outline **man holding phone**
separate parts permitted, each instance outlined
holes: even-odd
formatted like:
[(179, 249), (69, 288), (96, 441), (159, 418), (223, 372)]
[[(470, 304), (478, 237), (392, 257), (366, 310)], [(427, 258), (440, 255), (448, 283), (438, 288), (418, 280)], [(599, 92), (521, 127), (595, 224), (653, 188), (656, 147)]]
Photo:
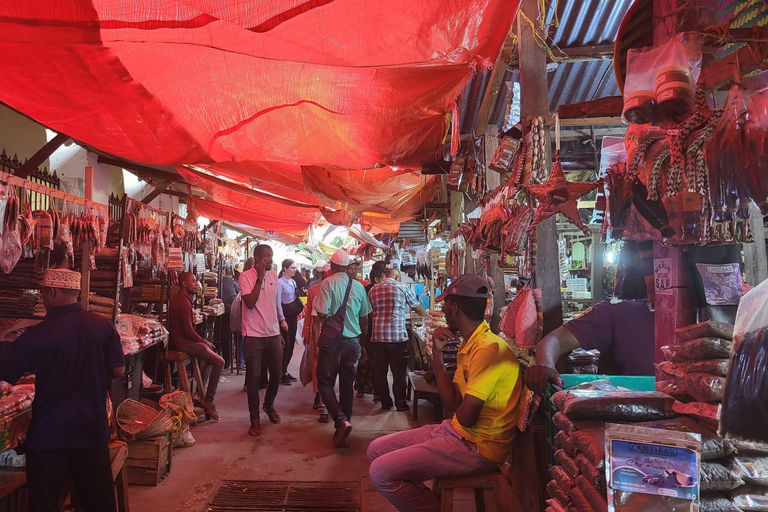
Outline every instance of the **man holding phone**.
[(259, 381), (261, 376), (262, 360), (266, 360), (269, 371), (269, 381), (264, 400), (263, 409), (272, 423), (277, 424), (282, 420), (273, 405), (280, 385), (283, 353), (280, 333), (281, 329), (288, 330), (278, 295), (278, 276), (272, 269), (273, 261), (273, 249), (264, 243), (255, 247), (253, 252), (254, 266), (240, 275), (239, 281), (242, 297), (242, 306), (243, 351), (246, 362), (246, 385), (251, 423), (248, 433), (253, 436), (261, 435), (259, 404)]

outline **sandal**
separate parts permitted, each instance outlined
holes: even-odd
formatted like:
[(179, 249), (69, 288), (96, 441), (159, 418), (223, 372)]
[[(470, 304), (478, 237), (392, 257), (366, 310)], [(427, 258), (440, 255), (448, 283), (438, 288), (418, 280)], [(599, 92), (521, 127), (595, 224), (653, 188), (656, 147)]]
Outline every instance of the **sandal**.
[(251, 420), (251, 425), (248, 431), (248, 434), (252, 436), (257, 437), (261, 435), (260, 423), (258, 419), (254, 420)]
[(210, 420), (219, 421), (220, 417), (213, 402), (203, 402), (202, 406), (205, 412), (206, 419)]
[(270, 421), (274, 424), (278, 424), (282, 421), (280, 416), (273, 407), (268, 407), (270, 408), (265, 407), (263, 410), (267, 415)]

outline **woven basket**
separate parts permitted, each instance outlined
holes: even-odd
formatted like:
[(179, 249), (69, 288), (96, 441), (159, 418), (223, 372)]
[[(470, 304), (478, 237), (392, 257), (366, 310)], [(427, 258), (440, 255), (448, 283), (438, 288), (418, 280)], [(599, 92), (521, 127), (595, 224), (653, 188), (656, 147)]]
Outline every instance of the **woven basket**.
[(173, 412), (169, 409), (158, 410), (131, 399), (127, 399), (118, 406), (116, 413), (116, 420), (120, 436), (124, 440), (128, 441), (144, 439), (161, 436), (167, 434), (173, 430)]

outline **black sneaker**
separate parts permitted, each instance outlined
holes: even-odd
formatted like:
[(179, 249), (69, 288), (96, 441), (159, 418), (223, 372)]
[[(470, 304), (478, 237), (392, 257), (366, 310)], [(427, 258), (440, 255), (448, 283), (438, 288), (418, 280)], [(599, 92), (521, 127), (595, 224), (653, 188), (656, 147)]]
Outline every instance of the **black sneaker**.
[(404, 412), (409, 410), (409, 405), (405, 402), (401, 403), (396, 406), (396, 410), (399, 412)]
[(286, 377), (292, 382), (297, 382), (298, 379), (292, 376), (291, 374), (287, 373), (283, 376)]
[(287, 375), (285, 375), (281, 377), (280, 384), (283, 385), (289, 386), (293, 383)]
[(388, 410), (393, 408), (394, 406), (395, 405), (391, 402), (382, 402), (381, 405), (381, 409), (384, 410)]

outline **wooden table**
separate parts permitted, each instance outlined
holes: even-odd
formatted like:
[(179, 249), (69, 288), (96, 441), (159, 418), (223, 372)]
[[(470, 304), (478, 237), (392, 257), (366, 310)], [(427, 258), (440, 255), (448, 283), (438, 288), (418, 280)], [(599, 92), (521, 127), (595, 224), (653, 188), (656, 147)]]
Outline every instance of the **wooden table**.
[(418, 400), (422, 399), (431, 402), (434, 406), (434, 420), (438, 422), (443, 420), (443, 405), (436, 384), (432, 384), (427, 382), (422, 375), (417, 374), (413, 372), (408, 373), (410, 393), (413, 405), (413, 419), (418, 422)]

